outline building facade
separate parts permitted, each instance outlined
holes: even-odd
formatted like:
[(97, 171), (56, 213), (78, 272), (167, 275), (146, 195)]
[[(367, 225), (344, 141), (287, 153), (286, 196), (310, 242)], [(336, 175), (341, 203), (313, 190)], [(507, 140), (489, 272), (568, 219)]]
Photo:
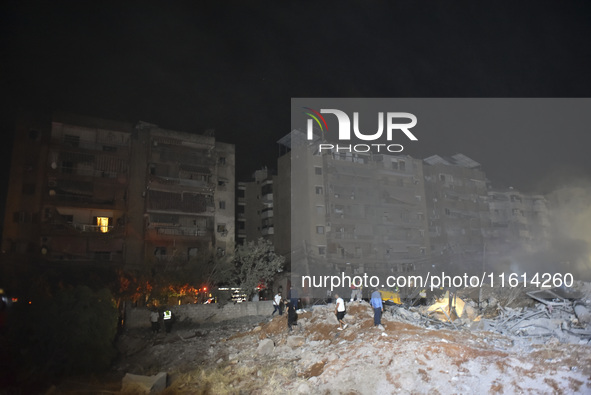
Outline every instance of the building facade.
[(17, 124), (7, 198), (2, 246), (5, 253), (51, 262), (69, 262), (77, 264), (113, 264), (130, 267), (138, 267), (151, 260), (163, 262), (182, 262), (200, 254), (223, 254), (234, 247), (234, 172), (235, 154), (233, 145), (217, 142), (214, 137), (170, 131), (142, 122), (136, 125), (92, 118), (62, 114), (43, 120), (23, 119)]
[(291, 217), (292, 267), (300, 275), (330, 274), (335, 275), (342, 273), (350, 276), (367, 274), (381, 276), (415, 272), (422, 269), (422, 264), (429, 261), (430, 250), (423, 179), (423, 161), (406, 156), (343, 152), (317, 152), (314, 145), (307, 144), (304, 138), (297, 139), (293, 131), (290, 139), (292, 207)]
[(424, 159), (425, 191), (428, 209), (429, 236), (431, 244), (433, 263), (449, 270), (456, 269), (461, 272), (476, 267), (481, 268), (484, 245), (484, 234), (489, 225), (488, 181), (479, 164), (461, 153), (447, 159), (437, 155)]
[(268, 240), (274, 244), (275, 225), (274, 221), (275, 185), (278, 176), (272, 174), (267, 168), (263, 168), (254, 172), (251, 181), (243, 182), (238, 182), (237, 215), (237, 241), (242, 244), (246, 241), (255, 241), (260, 238)]

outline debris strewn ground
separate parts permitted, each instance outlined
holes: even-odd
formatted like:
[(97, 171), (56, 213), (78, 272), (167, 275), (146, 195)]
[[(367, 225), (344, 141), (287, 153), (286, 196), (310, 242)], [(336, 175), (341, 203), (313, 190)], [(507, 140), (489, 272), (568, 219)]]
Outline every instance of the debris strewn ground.
[[(178, 323), (170, 334), (152, 334), (149, 329), (128, 331), (118, 341), (122, 356), (111, 377), (115, 379), (127, 373), (150, 376), (163, 372), (168, 372), (168, 387), (163, 394), (233, 394), (237, 393), (280, 394), (287, 393), (346, 394), (493, 394), (514, 393), (537, 394), (591, 394), (591, 345), (586, 334), (590, 324), (579, 321), (574, 311), (553, 304), (561, 301), (550, 299), (551, 307), (526, 295), (530, 290), (522, 289), (514, 295), (487, 290), (479, 308), (468, 290), (456, 292), (467, 307), (451, 322), (437, 318), (428, 312), (428, 306), (411, 307), (393, 306), (387, 308), (380, 327), (374, 326), (372, 309), (367, 302), (348, 303), (345, 321), (350, 325), (344, 330), (339, 332), (333, 305), (310, 306), (300, 312), (297, 325), (291, 333), (288, 329), (286, 315), (249, 317), (213, 325), (197, 325), (186, 322)], [(591, 288), (586, 284), (580, 284), (578, 306), (590, 302)]]

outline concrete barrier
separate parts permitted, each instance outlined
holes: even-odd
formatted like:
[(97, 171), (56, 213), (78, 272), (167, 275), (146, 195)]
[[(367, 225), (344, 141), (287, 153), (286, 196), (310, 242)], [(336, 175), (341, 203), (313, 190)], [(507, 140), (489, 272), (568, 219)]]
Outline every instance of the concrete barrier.
[[(231, 303), (222, 306), (217, 304), (189, 304), (174, 306), (170, 308), (176, 321), (188, 321), (196, 323), (213, 322), (218, 322), (246, 316), (270, 315), (273, 311), (272, 301), (268, 301)], [(150, 327), (150, 310), (147, 308), (130, 308), (126, 310), (125, 327), (130, 328), (135, 328)]]

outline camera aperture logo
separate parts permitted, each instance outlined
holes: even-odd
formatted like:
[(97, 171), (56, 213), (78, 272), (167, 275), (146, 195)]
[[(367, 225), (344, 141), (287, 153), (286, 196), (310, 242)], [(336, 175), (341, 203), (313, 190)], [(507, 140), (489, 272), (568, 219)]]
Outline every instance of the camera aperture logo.
[[(338, 123), (338, 139), (341, 144), (323, 143), (319, 143), (319, 152), (327, 151), (346, 152), (355, 152), (359, 153), (371, 151), (397, 153), (402, 152), (404, 148), (402, 144), (394, 143), (390, 143), (396, 135), (397, 137), (401, 131), (410, 141), (418, 141), (417, 137), (409, 130), (417, 125), (417, 117), (411, 113), (403, 112), (378, 112), (378, 128), (377, 132), (371, 134), (361, 133), (359, 125), (359, 112), (353, 112), (353, 123), (345, 112), (337, 109), (321, 109), (317, 111), (309, 107), (303, 107), (306, 111), (303, 113), (311, 117), (307, 119), (307, 140), (314, 141), (314, 135), (313, 131), (315, 122), (323, 133), (329, 131), (327, 122), (325, 118), (322, 114), (331, 114), (335, 116)], [(385, 131), (387, 143), (378, 143), (342, 144), (342, 142), (351, 142), (352, 138), (352, 132), (355, 139), (367, 142), (375, 141), (381, 139)], [(411, 122), (400, 123), (399, 120), (408, 120)]]

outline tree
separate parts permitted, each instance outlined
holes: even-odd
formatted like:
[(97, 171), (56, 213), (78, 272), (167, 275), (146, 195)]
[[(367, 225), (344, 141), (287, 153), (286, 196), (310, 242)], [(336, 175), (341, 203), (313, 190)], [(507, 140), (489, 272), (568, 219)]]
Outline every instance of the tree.
[(117, 330), (118, 313), (111, 292), (105, 288), (95, 292), (86, 286), (77, 286), (73, 288), (59, 290), (55, 296), (35, 298), (29, 303), (19, 303), (11, 316), (9, 339), (18, 351), (18, 361), (27, 380), (35, 380), (35, 376), (60, 377), (75, 374), (99, 372), (108, 368), (116, 355), (116, 350), (113, 344)]
[(285, 257), (275, 254), (273, 246), (271, 242), (260, 237), (256, 242), (251, 241), (237, 247), (234, 259), (237, 271), (237, 278), (239, 286), (245, 294), (249, 297), (254, 293), (256, 288), (262, 283), (270, 281), (277, 273), (282, 272), (285, 261)]

